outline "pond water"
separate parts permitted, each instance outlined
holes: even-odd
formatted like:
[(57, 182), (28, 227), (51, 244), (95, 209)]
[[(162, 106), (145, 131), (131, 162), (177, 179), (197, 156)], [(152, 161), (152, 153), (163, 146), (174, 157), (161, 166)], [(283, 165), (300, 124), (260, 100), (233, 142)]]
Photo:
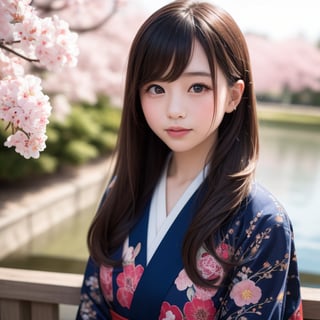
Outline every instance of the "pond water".
[[(320, 204), (320, 130), (301, 129), (289, 127), (277, 127), (263, 125), (260, 130), (261, 140), (261, 153), (257, 176), (258, 180), (274, 193), (287, 210), (294, 226), (297, 250), (301, 272), (314, 275), (309, 281), (320, 284), (320, 216), (319, 212)], [(96, 208), (91, 208), (85, 211), (81, 212), (42, 235), (36, 238), (5, 259), (0, 262), (2, 266), (82, 273), (84, 269), (87, 256), (86, 237), (88, 227)]]
[(284, 205), (293, 223), (300, 268), (302, 272), (320, 274), (320, 214), (319, 210), (320, 206), (320, 129), (314, 130), (302, 128), (262, 126), (261, 131), (261, 148), (260, 163), (258, 169), (258, 177), (277, 197)]

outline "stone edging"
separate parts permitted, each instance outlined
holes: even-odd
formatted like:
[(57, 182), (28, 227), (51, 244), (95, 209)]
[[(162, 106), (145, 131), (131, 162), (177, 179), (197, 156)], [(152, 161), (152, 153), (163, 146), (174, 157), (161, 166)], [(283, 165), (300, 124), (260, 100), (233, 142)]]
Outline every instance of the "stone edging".
[(37, 181), (34, 185), (27, 188), (19, 186), (6, 190), (1, 190), (0, 201), (0, 259), (4, 257), (22, 245), (28, 242), (31, 238), (40, 234), (60, 222), (78, 212), (89, 207), (97, 204), (106, 185), (111, 166), (111, 161), (109, 160), (98, 161), (64, 173), (57, 176), (48, 178), (43, 181)]

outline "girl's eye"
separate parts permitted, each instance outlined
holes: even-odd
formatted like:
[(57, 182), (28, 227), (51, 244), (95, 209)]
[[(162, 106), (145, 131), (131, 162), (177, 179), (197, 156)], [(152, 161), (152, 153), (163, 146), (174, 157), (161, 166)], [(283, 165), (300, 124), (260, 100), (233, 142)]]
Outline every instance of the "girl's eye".
[(149, 88), (148, 86), (146, 91), (150, 93), (155, 95), (162, 94), (164, 93), (164, 89), (161, 86), (157, 85), (150, 85)]
[(190, 92), (195, 93), (201, 93), (207, 90), (209, 90), (209, 87), (207, 85), (201, 84), (195, 84), (191, 86), (190, 91)]

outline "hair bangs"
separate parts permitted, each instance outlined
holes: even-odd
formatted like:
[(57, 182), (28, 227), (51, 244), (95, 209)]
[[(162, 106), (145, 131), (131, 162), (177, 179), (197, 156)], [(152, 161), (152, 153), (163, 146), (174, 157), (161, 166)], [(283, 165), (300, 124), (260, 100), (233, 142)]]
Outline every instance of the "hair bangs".
[(148, 35), (146, 41), (142, 47), (144, 50), (142, 54), (143, 59), (140, 64), (140, 73), (139, 78), (140, 86), (155, 80), (172, 81), (176, 80), (183, 72), (189, 63), (192, 53), (195, 36), (195, 31), (192, 24), (182, 20), (180, 21), (177, 17), (167, 16), (169, 17), (164, 17), (157, 23), (149, 26)]

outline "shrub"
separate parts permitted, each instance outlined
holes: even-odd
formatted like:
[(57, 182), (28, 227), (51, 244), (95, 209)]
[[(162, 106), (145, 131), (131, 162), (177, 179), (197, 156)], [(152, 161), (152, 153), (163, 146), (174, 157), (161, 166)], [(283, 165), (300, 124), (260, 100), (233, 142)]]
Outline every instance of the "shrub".
[[(85, 103), (79, 103), (74, 105), (70, 114), (63, 122), (57, 121), (52, 117), (47, 128), (47, 148), (40, 155), (40, 159), (25, 159), (11, 148), (5, 148), (1, 142), (0, 151), (0, 181), (15, 181), (45, 174), (51, 174), (60, 170), (65, 166), (75, 166), (84, 164), (91, 160), (110, 153), (114, 148), (116, 143), (121, 114), (120, 109), (110, 105), (108, 98), (104, 97), (100, 97), (96, 105), (89, 105)], [(0, 139), (4, 142), (8, 134), (1, 125), (0, 130)]]

